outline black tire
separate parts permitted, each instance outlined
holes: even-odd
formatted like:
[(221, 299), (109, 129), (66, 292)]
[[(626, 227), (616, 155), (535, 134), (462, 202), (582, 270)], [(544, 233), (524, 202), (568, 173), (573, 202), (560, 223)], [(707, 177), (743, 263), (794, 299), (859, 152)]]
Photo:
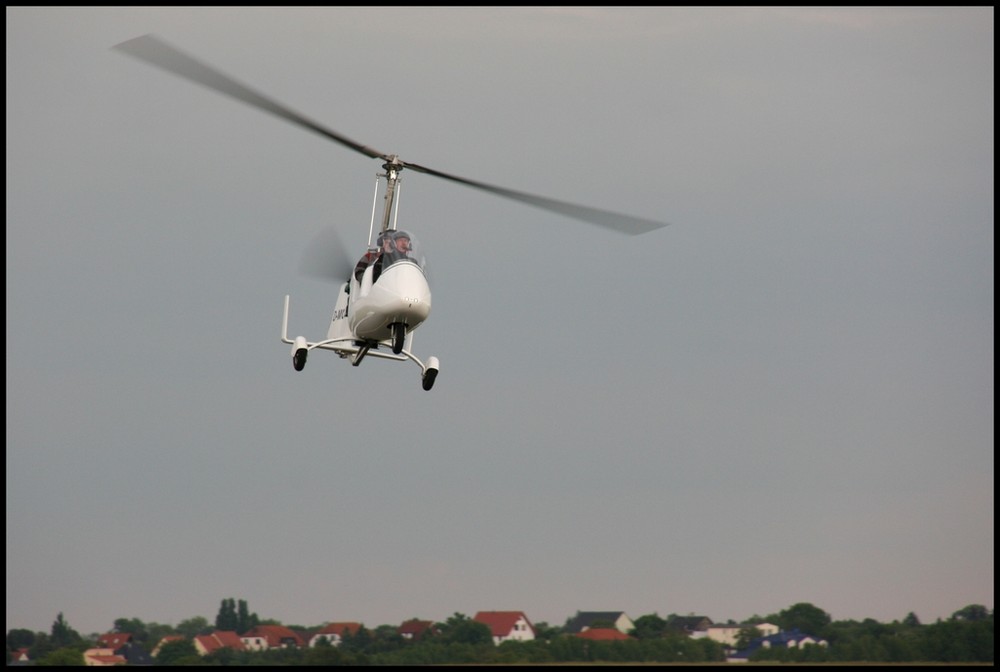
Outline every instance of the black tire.
[(303, 348), (299, 348), (293, 356), (293, 366), (296, 371), (300, 371), (304, 368), (307, 358), (308, 350)]
[(436, 377), (438, 373), (438, 369), (432, 368), (427, 370), (424, 374), (422, 378), (422, 385), (424, 390), (427, 391), (431, 390), (434, 384)]
[(400, 354), (403, 350), (406, 333), (405, 325), (401, 323), (396, 323), (392, 325), (393, 338), (392, 336), (392, 350), (394, 354)]

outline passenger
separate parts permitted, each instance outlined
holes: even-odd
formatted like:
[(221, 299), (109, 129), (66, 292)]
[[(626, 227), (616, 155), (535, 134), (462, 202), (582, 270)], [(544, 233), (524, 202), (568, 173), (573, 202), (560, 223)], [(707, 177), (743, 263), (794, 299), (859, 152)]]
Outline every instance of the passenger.
[[(355, 278), (359, 283), (367, 267), (373, 263), (379, 261), (386, 247), (392, 245), (392, 241), (387, 239), (383, 241), (383, 236), (380, 235), (376, 242), (376, 246), (370, 249), (364, 254), (355, 267)], [(376, 277), (380, 270), (381, 264), (377, 264), (375, 269)]]
[(357, 263), (354, 271), (354, 275), (357, 281), (360, 282), (367, 267), (378, 257), (378, 251), (373, 249), (366, 252)]

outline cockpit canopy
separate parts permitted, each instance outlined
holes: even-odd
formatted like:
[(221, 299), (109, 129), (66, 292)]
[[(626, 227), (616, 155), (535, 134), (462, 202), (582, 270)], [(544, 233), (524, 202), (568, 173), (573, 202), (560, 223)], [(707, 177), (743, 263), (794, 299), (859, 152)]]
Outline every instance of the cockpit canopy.
[(422, 247), (416, 237), (410, 232), (403, 230), (388, 230), (381, 234), (376, 242), (381, 253), (383, 270), (392, 264), (404, 261), (415, 263), (422, 270), (426, 270), (426, 263)]

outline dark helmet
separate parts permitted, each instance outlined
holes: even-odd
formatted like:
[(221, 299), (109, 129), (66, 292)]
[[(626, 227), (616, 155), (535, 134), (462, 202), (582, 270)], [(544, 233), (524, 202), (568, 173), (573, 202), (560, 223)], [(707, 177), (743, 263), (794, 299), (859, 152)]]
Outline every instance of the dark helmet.
[(411, 238), (410, 234), (405, 231), (401, 230), (395, 232), (392, 236), (394, 240), (398, 239), (403, 238), (410, 240)]

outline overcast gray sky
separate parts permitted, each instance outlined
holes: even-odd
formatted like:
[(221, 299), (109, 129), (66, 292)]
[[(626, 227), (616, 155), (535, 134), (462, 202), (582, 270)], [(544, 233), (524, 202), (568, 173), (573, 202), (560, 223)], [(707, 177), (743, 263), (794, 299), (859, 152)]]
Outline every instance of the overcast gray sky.
[[(7, 627), (48, 631), (59, 612), (81, 633), (106, 632), (120, 616), (172, 624), (197, 615), (213, 620), (224, 597), (243, 598), (258, 616), (306, 626), (344, 619), (375, 625), (485, 610), (523, 610), (531, 620), (560, 625), (579, 609), (741, 620), (809, 601), (840, 619), (940, 619), (972, 603), (994, 607), (994, 9), (980, 8), (62, 8), (7, 7)], [(428, 256), (435, 307), (415, 338), (416, 355), (442, 361), (436, 387), (424, 393), (416, 366), (369, 359), (356, 369), (328, 353), (315, 353), (300, 373), (279, 339), (283, 296), (291, 294), (291, 333), (323, 337), (337, 289), (298, 272), (310, 240), (332, 225), (359, 255), (366, 240), (378, 162), (109, 48), (150, 32), (340, 133), (401, 158), (472, 179), (672, 223), (634, 238), (419, 174), (403, 172), (399, 225), (416, 232)]]

